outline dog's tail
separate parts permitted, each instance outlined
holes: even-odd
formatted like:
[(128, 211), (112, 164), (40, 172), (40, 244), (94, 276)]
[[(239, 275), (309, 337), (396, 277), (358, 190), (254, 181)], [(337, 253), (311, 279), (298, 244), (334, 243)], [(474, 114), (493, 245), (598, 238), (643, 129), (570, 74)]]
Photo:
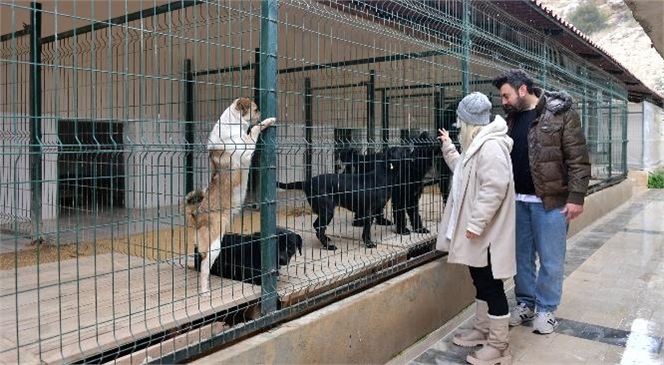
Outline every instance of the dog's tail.
[(301, 236), (298, 235), (298, 239), (296, 243), (296, 246), (298, 251), (301, 256), (302, 254), (302, 248), (303, 244)]
[(285, 183), (277, 182), (277, 184), (278, 188), (286, 190), (303, 190), (305, 181), (299, 181), (297, 182)]

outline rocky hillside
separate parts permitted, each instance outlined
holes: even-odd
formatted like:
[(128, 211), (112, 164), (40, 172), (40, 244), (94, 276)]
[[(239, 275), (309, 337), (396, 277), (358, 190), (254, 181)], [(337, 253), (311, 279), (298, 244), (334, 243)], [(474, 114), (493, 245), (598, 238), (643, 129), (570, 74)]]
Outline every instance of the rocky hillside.
[[(608, 16), (608, 27), (598, 32), (587, 35), (592, 41), (628, 69), (646, 85), (664, 95), (664, 60), (651, 45), (651, 40), (633, 17), (631, 11), (622, 0), (589, 0), (595, 2), (600, 10)], [(567, 19), (573, 10), (586, 0), (540, 0), (545, 6), (553, 10), (563, 18)]]

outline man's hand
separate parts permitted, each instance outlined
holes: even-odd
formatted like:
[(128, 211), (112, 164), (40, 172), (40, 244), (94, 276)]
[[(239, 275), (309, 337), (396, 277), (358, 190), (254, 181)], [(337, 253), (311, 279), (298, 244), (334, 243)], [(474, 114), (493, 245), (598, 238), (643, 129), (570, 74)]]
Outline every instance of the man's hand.
[(465, 235), (466, 235), (467, 240), (468, 239), (474, 239), (479, 237), (480, 236), (476, 234), (468, 230), (467, 230)]
[(583, 205), (576, 204), (572, 203), (567, 203), (561, 213), (566, 215), (567, 216), (566, 221), (568, 223), (573, 219), (580, 215), (583, 211)]

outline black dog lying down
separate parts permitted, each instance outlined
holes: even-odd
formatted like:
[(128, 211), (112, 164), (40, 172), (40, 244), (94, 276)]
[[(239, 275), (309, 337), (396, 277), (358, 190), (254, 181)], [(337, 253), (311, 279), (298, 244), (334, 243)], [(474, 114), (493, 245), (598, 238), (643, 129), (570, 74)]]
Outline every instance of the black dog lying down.
[[(397, 233), (408, 235), (411, 231), (407, 228), (406, 213), (410, 219), (413, 232), (418, 233), (429, 233), (428, 229), (423, 226), (419, 210), (419, 202), (424, 186), (424, 177), (431, 168), (436, 157), (442, 155), (439, 142), (427, 132), (422, 132), (413, 142), (413, 152), (409, 161), (401, 166), (397, 181), (392, 190), (392, 197), (393, 217), (396, 225), (395, 229)], [(342, 162), (347, 163), (343, 173), (359, 171), (366, 173), (373, 170), (376, 162), (385, 158), (383, 152), (364, 155), (359, 154), (354, 148), (340, 151), (339, 155)], [(392, 224), (382, 213), (377, 219), (378, 224), (390, 225)], [(357, 218), (352, 224), (358, 227), (361, 223)]]
[(376, 243), (372, 242), (370, 228), (374, 218), (381, 215), (385, 205), (390, 198), (393, 186), (399, 173), (399, 166), (410, 157), (411, 149), (406, 147), (390, 147), (385, 153), (385, 158), (375, 162), (373, 171), (362, 174), (336, 174), (332, 173), (319, 175), (306, 181), (294, 182), (286, 184), (278, 183), (279, 188), (289, 190), (303, 190), (314, 213), (318, 216), (313, 225), (317, 236), (325, 249), (332, 250), (337, 249), (326, 234), (326, 228), (333, 218), (335, 207), (340, 206), (352, 211), (363, 226), (362, 239), (366, 247), (371, 248), (376, 247)]
[[(234, 280), (250, 283), (261, 286), (261, 249), (260, 232), (256, 232), (250, 235), (245, 235), (229, 233), (225, 234), (222, 241), (220, 254), (213, 264), (210, 271), (211, 274)], [(295, 255), (296, 251), (302, 254), (302, 239), (300, 235), (294, 232), (284, 228), (277, 227), (276, 236), (278, 246), (277, 255), (277, 267), (288, 265), (291, 258)], [(195, 259), (195, 269), (200, 272), (201, 257), (196, 252)]]

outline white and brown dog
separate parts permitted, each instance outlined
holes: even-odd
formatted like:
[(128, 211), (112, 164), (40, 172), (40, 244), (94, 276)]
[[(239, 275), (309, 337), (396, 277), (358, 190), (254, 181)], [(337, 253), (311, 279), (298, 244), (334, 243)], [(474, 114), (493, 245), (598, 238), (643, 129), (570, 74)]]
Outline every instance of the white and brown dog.
[[(268, 118), (260, 122), (260, 113), (256, 105), (251, 99), (242, 97), (237, 99), (223, 112), (209, 136), (207, 146), (213, 172), (209, 186), (203, 191), (190, 192), (186, 199), (188, 208), (186, 212), (188, 221), (196, 230), (196, 245), (202, 258), (200, 277), (200, 293), (208, 295), (210, 290), (209, 285), (210, 269), (220, 253), (223, 237), (232, 220), (241, 210), (245, 198), (251, 161), (255, 148), (256, 142), (261, 131), (274, 124), (276, 118)], [(200, 201), (195, 205), (191, 205), (192, 200)]]

